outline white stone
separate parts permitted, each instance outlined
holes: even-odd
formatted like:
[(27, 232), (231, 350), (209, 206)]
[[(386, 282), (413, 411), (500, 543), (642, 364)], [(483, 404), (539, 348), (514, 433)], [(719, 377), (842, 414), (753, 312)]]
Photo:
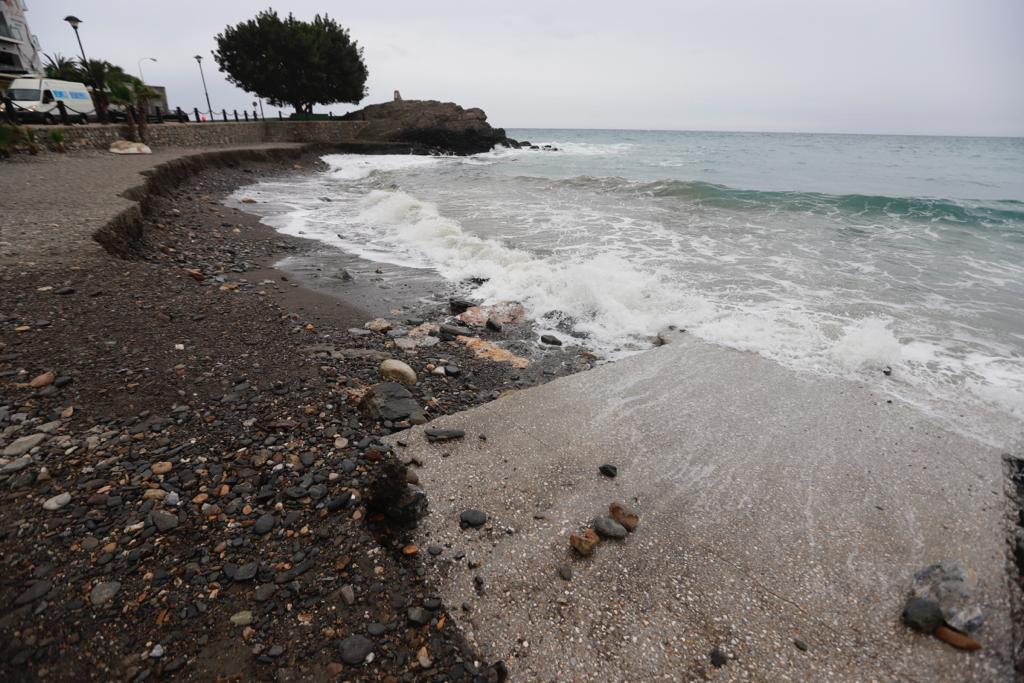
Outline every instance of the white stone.
[(111, 144), (109, 151), (116, 154), (151, 154), (152, 150), (146, 145), (142, 143), (126, 141), (127, 140), (117, 140)]
[(65, 492), (50, 498), (43, 503), (43, 509), (49, 511), (54, 511), (63, 507), (71, 501), (71, 493)]
[(379, 372), (384, 379), (396, 381), (409, 385), (414, 385), (417, 381), (417, 376), (414, 370), (410, 366), (403, 362), (395, 359), (387, 359), (382, 362), (379, 367)]

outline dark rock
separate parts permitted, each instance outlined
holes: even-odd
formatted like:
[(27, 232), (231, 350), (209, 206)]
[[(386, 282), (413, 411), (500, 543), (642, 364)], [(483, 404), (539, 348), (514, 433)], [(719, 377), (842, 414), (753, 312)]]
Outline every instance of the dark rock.
[(150, 513), (150, 517), (157, 529), (162, 533), (175, 529), (179, 523), (178, 515), (169, 512), (157, 510)]
[(710, 660), (712, 665), (718, 669), (728, 663), (728, 656), (717, 647), (710, 652)]
[(463, 155), (474, 154), (489, 151), (495, 146), (509, 141), (503, 129), (492, 128), (486, 121), (486, 114), (478, 108), (464, 109), (456, 104), (434, 101), (398, 100), (369, 106), (344, 116), (345, 120), (364, 121), (368, 124), (357, 133), (357, 140), (362, 141), (407, 143), (422, 151), (435, 151)]
[(425, 434), (429, 442), (440, 442), (463, 438), (465, 434), (464, 430), (458, 429), (428, 429), (425, 430)]
[(451, 339), (458, 336), (462, 336), (473, 337), (473, 331), (467, 327), (457, 325), (443, 324), (440, 328), (439, 332), (442, 339)]
[(488, 318), (486, 322), (486, 328), (495, 332), (503, 332), (503, 324), (491, 318)]
[(910, 627), (927, 634), (932, 634), (944, 621), (942, 610), (937, 602), (927, 598), (912, 596), (906, 602), (902, 616), (904, 622)]
[(465, 527), (479, 527), (486, 523), (487, 519), (487, 515), (483, 512), (477, 509), (467, 509), (460, 514), (460, 524)]
[(52, 587), (51, 581), (47, 580), (41, 580), (33, 583), (25, 590), (16, 597), (14, 604), (17, 606), (25, 605), (42, 597), (50, 591)]
[(548, 345), (557, 346), (562, 346), (561, 340), (556, 337), (552, 335), (541, 335), (541, 342)]
[(600, 473), (606, 477), (613, 478), (617, 476), (617, 467), (614, 465), (608, 464), (604, 464), (599, 467)]
[(796, 648), (804, 652), (808, 651), (808, 646), (806, 642), (798, 638), (792, 640)]
[(449, 301), (450, 310), (453, 315), (459, 315), (475, 305), (473, 302), (467, 300), (455, 298), (451, 298)]
[(565, 581), (571, 581), (573, 577), (573, 571), (571, 567), (567, 565), (560, 565), (557, 570), (560, 577)]
[(252, 580), (256, 575), (260, 564), (256, 561), (252, 561), (238, 567), (233, 577), (233, 580), (239, 582)]
[(429, 623), (432, 618), (432, 616), (429, 611), (421, 607), (413, 607), (408, 609), (407, 616), (409, 623), (419, 626)]
[(373, 642), (363, 636), (357, 635), (353, 635), (343, 640), (340, 646), (341, 658), (344, 663), (351, 665), (358, 665), (363, 663), (367, 656), (373, 650)]
[(400, 384), (392, 382), (377, 384), (363, 397), (359, 404), (359, 408), (371, 419), (396, 421), (405, 420), (426, 420), (422, 409), (416, 402), (407, 388)]
[(276, 519), (272, 514), (266, 513), (258, 518), (256, 522), (252, 527), (252, 533), (259, 535), (264, 535), (270, 532), (276, 524)]
[(598, 516), (592, 522), (592, 527), (598, 534), (606, 538), (619, 539), (624, 539), (628, 534), (627, 530), (622, 526), (609, 517), (603, 516)]

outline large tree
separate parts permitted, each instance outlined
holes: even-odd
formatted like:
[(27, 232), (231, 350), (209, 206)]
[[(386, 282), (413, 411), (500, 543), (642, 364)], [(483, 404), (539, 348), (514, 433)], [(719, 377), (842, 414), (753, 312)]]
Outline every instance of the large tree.
[(362, 48), (349, 36), (349, 32), (327, 16), (317, 15), (311, 23), (297, 20), (290, 14), (282, 20), (274, 10), (265, 10), (251, 20), (227, 27), (216, 38), (218, 48), (213, 54), (222, 72), (226, 73), (229, 81), (247, 91), (254, 92), (276, 106), (292, 105), (297, 112), (310, 112), (314, 104), (357, 103), (366, 96), (365, 85), (367, 74)]

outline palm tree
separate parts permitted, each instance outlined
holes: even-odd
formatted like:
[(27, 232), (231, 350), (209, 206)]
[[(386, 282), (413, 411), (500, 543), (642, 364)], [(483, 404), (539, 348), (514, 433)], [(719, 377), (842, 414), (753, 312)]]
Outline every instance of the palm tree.
[(81, 68), (75, 59), (65, 57), (58, 52), (53, 55), (45, 54), (46, 62), (44, 69), (46, 77), (52, 79), (70, 81), (79, 81), (82, 76)]

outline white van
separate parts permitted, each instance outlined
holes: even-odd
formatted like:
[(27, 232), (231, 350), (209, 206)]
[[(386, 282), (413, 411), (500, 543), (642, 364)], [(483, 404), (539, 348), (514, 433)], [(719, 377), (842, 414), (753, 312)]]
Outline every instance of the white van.
[(86, 123), (96, 118), (94, 103), (86, 86), (81, 83), (42, 78), (18, 78), (13, 81), (6, 92), (6, 96), (13, 100), (20, 120), (43, 122), (50, 124), (60, 123), (60, 114), (57, 103), (63, 101), (70, 122)]

